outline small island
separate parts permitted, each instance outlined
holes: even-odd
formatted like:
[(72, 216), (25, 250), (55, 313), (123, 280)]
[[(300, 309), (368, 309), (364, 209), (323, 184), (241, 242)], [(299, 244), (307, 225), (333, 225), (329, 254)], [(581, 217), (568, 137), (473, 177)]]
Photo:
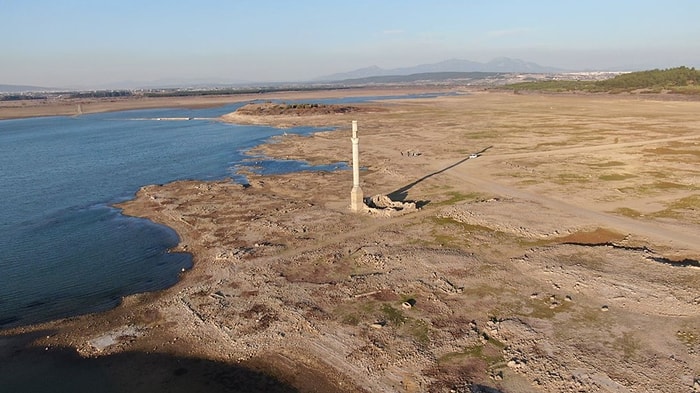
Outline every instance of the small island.
[(265, 102), (263, 103), (249, 103), (228, 114), (221, 116), (222, 121), (243, 124), (267, 124), (283, 128), (298, 126), (320, 125), (327, 125), (329, 116), (367, 113), (387, 111), (379, 105), (353, 105), (306, 103), (283, 103)]

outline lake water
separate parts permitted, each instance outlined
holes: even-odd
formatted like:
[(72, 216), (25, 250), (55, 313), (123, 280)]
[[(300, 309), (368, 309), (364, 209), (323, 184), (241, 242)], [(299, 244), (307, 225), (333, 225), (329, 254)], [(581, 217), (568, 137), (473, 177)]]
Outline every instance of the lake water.
[[(0, 329), (108, 309), (118, 304), (124, 295), (162, 289), (174, 284), (182, 270), (193, 266), (190, 254), (167, 252), (179, 242), (175, 231), (143, 219), (123, 216), (111, 204), (130, 199), (142, 185), (164, 183), (182, 179), (214, 180), (230, 177), (239, 182), (246, 180), (235, 172), (240, 165), (247, 165), (245, 151), (284, 131), (270, 127), (231, 125), (211, 120), (161, 121), (143, 119), (170, 118), (213, 118), (235, 110), (240, 104), (210, 109), (167, 109), (130, 111), (67, 117), (55, 117), (0, 121), (0, 245)], [(264, 173), (279, 173), (309, 169), (327, 170), (344, 166), (339, 164), (315, 168), (300, 162), (257, 159), (255, 164)], [(303, 134), (317, 131), (311, 128), (294, 128), (285, 132)]]

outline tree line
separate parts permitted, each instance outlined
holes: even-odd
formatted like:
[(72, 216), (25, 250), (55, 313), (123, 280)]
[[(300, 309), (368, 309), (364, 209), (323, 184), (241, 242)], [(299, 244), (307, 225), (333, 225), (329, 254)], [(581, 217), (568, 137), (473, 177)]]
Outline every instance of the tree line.
[(505, 87), (516, 91), (523, 90), (551, 91), (558, 92), (576, 91), (621, 93), (626, 92), (659, 93), (665, 92), (685, 94), (700, 94), (700, 72), (691, 67), (682, 66), (674, 68), (660, 70), (658, 69), (620, 74), (613, 78), (599, 81), (562, 81), (552, 80), (548, 81), (526, 82), (506, 85)]

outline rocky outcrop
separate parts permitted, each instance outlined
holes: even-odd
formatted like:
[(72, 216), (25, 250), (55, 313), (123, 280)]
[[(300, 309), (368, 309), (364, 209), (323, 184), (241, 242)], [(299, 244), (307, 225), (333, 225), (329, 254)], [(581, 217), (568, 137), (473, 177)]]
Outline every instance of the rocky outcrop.
[(365, 199), (365, 202), (368, 208), (369, 212), (373, 214), (386, 215), (404, 214), (417, 210), (416, 203), (409, 201), (406, 202), (402, 201), (394, 201), (386, 195), (378, 194)]

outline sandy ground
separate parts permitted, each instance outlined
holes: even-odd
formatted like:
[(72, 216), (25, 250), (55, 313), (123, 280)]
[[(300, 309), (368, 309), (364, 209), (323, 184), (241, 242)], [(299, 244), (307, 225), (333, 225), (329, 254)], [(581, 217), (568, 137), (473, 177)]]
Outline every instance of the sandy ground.
[(250, 188), (231, 183), (187, 181), (143, 188), (133, 201), (122, 204), (125, 214), (146, 217), (174, 228), (183, 240), (174, 251), (192, 252), (196, 265), (170, 290), (128, 297), (113, 311), (0, 332), (0, 361), (13, 366), (0, 370), (5, 386), (39, 386), (33, 374), (39, 369), (53, 387), (75, 374), (70, 391), (89, 391), (94, 379), (106, 383), (105, 391), (160, 391), (449, 392), (700, 392), (700, 117), (700, 103), (625, 96), (531, 95), (458, 91), (453, 95), (427, 99), (383, 101), (365, 105), (382, 110), (318, 116), (224, 116), (227, 121), (273, 124), (278, 126), (307, 125), (338, 127), (306, 138), (288, 134), (258, 148), (255, 153), (327, 163), (351, 160), (350, 121), (359, 121), (363, 189), (366, 196), (384, 193), (396, 201), (414, 201), (418, 211), (350, 213), (351, 171), (308, 173), (268, 177), (250, 176)]

